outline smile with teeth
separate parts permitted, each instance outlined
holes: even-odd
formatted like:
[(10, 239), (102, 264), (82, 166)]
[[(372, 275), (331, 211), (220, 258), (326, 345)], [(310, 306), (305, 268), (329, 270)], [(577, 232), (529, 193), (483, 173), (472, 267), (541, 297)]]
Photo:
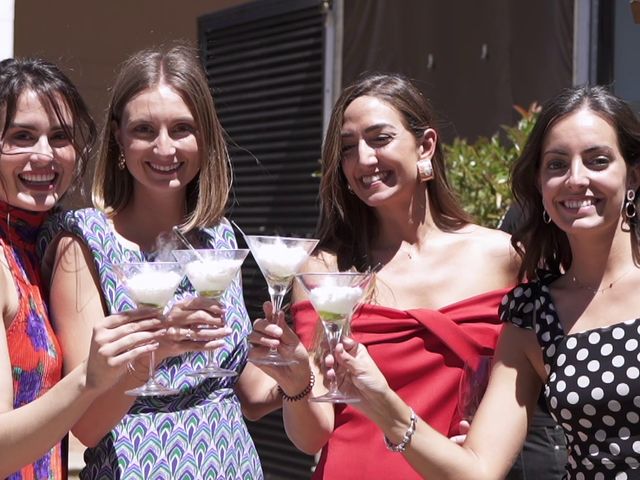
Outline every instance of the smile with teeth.
[(388, 177), (389, 173), (390, 172), (375, 172), (374, 174), (370, 175), (365, 175), (361, 177), (361, 182), (366, 186), (368, 186), (378, 181), (383, 181)]
[(584, 199), (580, 200), (566, 200), (562, 202), (563, 204), (566, 208), (575, 209), (586, 207), (594, 205), (595, 201), (594, 199)]
[(57, 176), (56, 172), (50, 172), (48, 173), (22, 173), (18, 175), (21, 181), (26, 183), (37, 184), (48, 184), (53, 183)]
[(169, 165), (165, 165), (149, 163), (148, 164), (152, 170), (164, 173), (171, 173), (176, 171), (181, 167), (182, 163), (174, 163)]

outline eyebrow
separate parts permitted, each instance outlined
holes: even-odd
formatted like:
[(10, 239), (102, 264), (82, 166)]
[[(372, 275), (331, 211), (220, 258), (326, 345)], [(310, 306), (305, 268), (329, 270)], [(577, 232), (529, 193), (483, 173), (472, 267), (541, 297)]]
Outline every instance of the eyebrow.
[[(138, 122), (147, 122), (151, 123), (154, 121), (153, 118), (148, 118), (150, 117), (142, 115), (140, 116), (130, 116), (128, 120), (129, 123)], [(195, 117), (191, 116), (186, 116), (172, 119), (171, 124), (178, 123), (196, 123)]]
[[(365, 133), (369, 133), (372, 131), (380, 130), (386, 127), (393, 128), (394, 128), (394, 126), (390, 124), (386, 123), (382, 122), (384, 123), (380, 123), (372, 125), (368, 127), (364, 130)], [(341, 136), (344, 137), (348, 137), (353, 136), (353, 132), (341, 132)]]
[[(606, 145), (597, 145), (586, 148), (582, 153), (591, 153), (599, 151), (604, 151), (608, 153), (614, 152), (612, 148)], [(547, 150), (542, 153), (542, 157), (549, 154), (567, 155), (566, 150), (559, 148), (561, 149), (553, 149)]]
[[(28, 130), (37, 130), (37, 127), (35, 125), (22, 123), (13, 122), (8, 125), (8, 128), (20, 128)], [(60, 124), (56, 124), (51, 126), (51, 130), (64, 129), (64, 127)]]

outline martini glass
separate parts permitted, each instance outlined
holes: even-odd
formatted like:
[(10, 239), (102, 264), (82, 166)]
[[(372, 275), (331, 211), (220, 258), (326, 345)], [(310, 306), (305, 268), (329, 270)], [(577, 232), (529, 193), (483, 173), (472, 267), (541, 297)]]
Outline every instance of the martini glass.
[[(236, 249), (222, 250), (206, 249), (190, 250), (174, 250), (173, 254), (177, 261), (183, 265), (187, 277), (199, 296), (214, 299), (221, 303), (222, 297), (225, 291), (237, 275), (245, 258), (249, 254), (249, 249)], [(204, 366), (192, 371), (189, 375), (209, 378), (216, 378), (236, 376), (236, 371), (219, 367), (216, 361), (214, 351), (210, 350), (207, 353), (207, 361)]]
[[(331, 273), (326, 272), (322, 273), (302, 273), (295, 276), (307, 292), (310, 301), (321, 321), (329, 347), (329, 351), (333, 355), (337, 344), (357, 307), (361, 302), (368, 290), (369, 284), (374, 275), (370, 272), (341, 272)], [(316, 402), (345, 403), (356, 403), (360, 401), (357, 397), (349, 396), (339, 390), (335, 374), (330, 383), (329, 390), (326, 394), (319, 397), (313, 397), (309, 400)]]
[[(318, 242), (318, 239), (310, 239), (274, 236), (256, 236), (248, 235), (244, 237), (267, 283), (270, 297), (273, 308), (273, 318), (277, 318), (277, 314), (282, 308), (282, 302), (292, 283), (294, 277), (306, 261)], [(264, 357), (250, 360), (255, 364), (284, 366), (295, 364), (296, 361), (283, 358), (274, 346)]]
[[(183, 277), (182, 266), (176, 262), (133, 262), (116, 265), (114, 267), (117, 274), (130, 296), (136, 303), (138, 307), (152, 307), (160, 309), (166, 309), (168, 303), (173, 297), (175, 291)], [(155, 352), (151, 351), (150, 356), (148, 381), (140, 387), (124, 392), (128, 395), (135, 396), (154, 396), (175, 395), (181, 391), (169, 388), (156, 379), (155, 372)]]

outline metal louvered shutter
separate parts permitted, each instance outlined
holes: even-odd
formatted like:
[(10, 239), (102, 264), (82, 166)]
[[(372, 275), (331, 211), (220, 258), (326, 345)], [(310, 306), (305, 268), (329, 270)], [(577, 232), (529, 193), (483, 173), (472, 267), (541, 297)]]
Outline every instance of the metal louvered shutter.
[[(319, 182), (314, 173), (318, 171), (322, 137), (324, 10), (327, 4), (317, 0), (260, 0), (199, 18), (198, 29), (200, 49), (221, 122), (229, 137), (229, 150), (234, 173), (234, 183), (228, 216), (241, 226), (246, 234), (276, 234), (307, 237), (313, 235), (318, 215), (317, 195)], [(248, 425), (257, 447), (267, 479), (304, 479), (309, 477), (314, 458), (300, 452), (289, 442), (283, 429), (280, 411)], [(268, 296), (265, 281), (250, 256), (242, 267), (245, 301), (252, 319), (262, 315), (261, 304)]]

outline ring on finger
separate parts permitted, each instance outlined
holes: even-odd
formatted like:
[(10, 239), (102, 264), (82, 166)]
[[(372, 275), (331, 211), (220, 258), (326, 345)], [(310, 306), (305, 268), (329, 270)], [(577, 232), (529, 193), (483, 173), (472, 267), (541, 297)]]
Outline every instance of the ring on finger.
[(186, 329), (186, 333), (184, 335), (185, 339), (190, 340), (194, 339), (193, 338), (193, 334), (194, 332), (190, 329)]

